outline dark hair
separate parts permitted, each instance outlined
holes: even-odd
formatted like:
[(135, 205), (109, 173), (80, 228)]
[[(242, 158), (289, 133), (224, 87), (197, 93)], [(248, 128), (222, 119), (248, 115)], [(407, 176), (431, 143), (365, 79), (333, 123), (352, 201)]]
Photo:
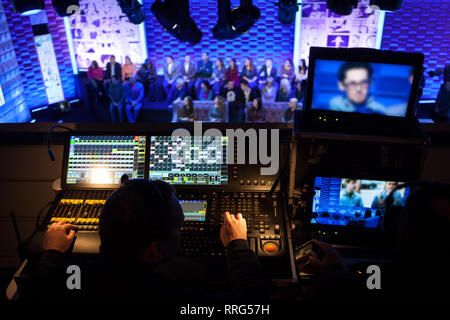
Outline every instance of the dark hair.
[(248, 81), (244, 79), (239, 83), (249, 86), (248, 85)]
[(217, 61), (219, 61), (221, 68), (223, 68), (224, 70), (225, 66), (222, 58), (218, 58)]
[(168, 236), (171, 229), (176, 226), (176, 214), (170, 210), (168, 205), (170, 194), (175, 191), (170, 185), (162, 181), (150, 181), (141, 179), (127, 180), (121, 187), (111, 194), (104, 206), (100, 217), (99, 232), (101, 240), (100, 253), (103, 258), (108, 261), (126, 261), (138, 259), (140, 252), (152, 242), (164, 239)]
[(204, 80), (200, 83), (203, 84), (206, 86), (207, 90), (211, 90), (211, 86), (209, 82), (206, 80)]
[(110, 58), (114, 58), (115, 59), (116, 58), (115, 55), (111, 55)]
[[(250, 61), (249, 62), (249, 71), (250, 69), (253, 73), (254, 69), (254, 66), (253, 61), (250, 57), (246, 57), (246, 60)], [(246, 67), (244, 63), (244, 65), (244, 70)]]
[(339, 69), (338, 74), (339, 81), (343, 82), (346, 77), (347, 70), (348, 71), (352, 69), (363, 69), (367, 70), (368, 74), (369, 80), (372, 78), (373, 70), (369, 63), (361, 62), (357, 62), (349, 61), (351, 62), (346, 62), (341, 65)]
[(192, 108), (194, 107), (193, 104), (193, 98), (191, 96), (187, 96), (183, 99), (187, 99), (188, 101), (188, 106)]
[(96, 60), (93, 60), (91, 64), (93, 65), (94, 69), (98, 69), (99, 67), (99, 66)]
[[(233, 65), (234, 65), (233, 69), (237, 69), (236, 59), (235, 58), (231, 58), (230, 61), (233, 61)], [(229, 69), (231, 70), (231, 62), (230, 65)]]
[(257, 110), (260, 110), (262, 107), (262, 99), (259, 97), (256, 98), (252, 101), (257, 100), (258, 104)]

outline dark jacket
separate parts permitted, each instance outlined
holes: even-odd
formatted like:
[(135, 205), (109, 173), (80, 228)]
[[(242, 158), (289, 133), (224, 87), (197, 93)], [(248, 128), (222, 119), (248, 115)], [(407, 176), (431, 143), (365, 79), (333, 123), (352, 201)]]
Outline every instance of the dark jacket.
[[(226, 263), (231, 291), (213, 294), (207, 290), (198, 286), (198, 278), (189, 270), (203, 269), (202, 265), (191, 259), (176, 258), (172, 260), (157, 264), (153, 264), (141, 262), (117, 265), (104, 264), (100, 259), (91, 260), (81, 259), (76, 261), (65, 258), (63, 253), (52, 250), (44, 252), (33, 274), (27, 276), (23, 275), (17, 280), (20, 298), (24, 300), (41, 299), (50, 300), (96, 299), (106, 299), (110, 298), (129, 299), (166, 300), (176, 301), (182, 299), (208, 301), (221, 300), (225, 298), (236, 299), (266, 299), (270, 296), (267, 284), (264, 279), (262, 269), (254, 252), (249, 249), (247, 241), (243, 240), (235, 240), (228, 244)], [(66, 272), (67, 266), (77, 264), (81, 270), (81, 290), (68, 290), (66, 284), (69, 275)], [(226, 279), (225, 273), (222, 278)]]
[[(122, 77), (122, 68), (120, 64), (116, 62), (114, 65), (115, 75), (115, 77), (120, 78)], [(110, 62), (108, 62), (106, 68), (105, 79), (111, 79), (111, 72), (112, 66)]]

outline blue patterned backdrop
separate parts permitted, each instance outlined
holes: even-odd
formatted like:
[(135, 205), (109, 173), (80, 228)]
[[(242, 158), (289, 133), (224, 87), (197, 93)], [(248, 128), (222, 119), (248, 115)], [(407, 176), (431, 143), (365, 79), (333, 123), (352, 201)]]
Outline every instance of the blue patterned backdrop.
[[(256, 0), (252, 2), (261, 10), (261, 18), (248, 33), (234, 40), (218, 41), (212, 36), (212, 30), (217, 22), (217, 1), (210, 0), (208, 1), (191, 1), (191, 16), (203, 32), (202, 42), (194, 46), (180, 42), (164, 31), (151, 12), (150, 8), (153, 1), (145, 1), (144, 9), (147, 15), (146, 26), (147, 43), (149, 56), (158, 66), (162, 68), (164, 58), (169, 55), (173, 55), (177, 62), (184, 58), (184, 54), (190, 54), (194, 62), (200, 59), (202, 52), (209, 52), (212, 61), (219, 57), (224, 58), (226, 65), (228, 58), (236, 58), (240, 71), (246, 56), (251, 57), (258, 69), (264, 64), (264, 60), (269, 57), (274, 59), (274, 63), (278, 69), (286, 58), (292, 58), (293, 54), (295, 23), (287, 26), (281, 24), (277, 19), (278, 10), (273, 1)], [(232, 6), (238, 5), (240, 1), (232, 0)]]
[[(424, 65), (427, 72), (437, 68), (441, 68), (450, 63), (450, 0), (405, 0), (401, 9), (393, 13), (386, 13), (384, 29), (381, 48), (387, 50), (416, 52), (420, 52), (424, 53), (425, 57)], [(442, 81), (442, 78), (426, 76), (426, 82), (423, 97), (435, 99)]]

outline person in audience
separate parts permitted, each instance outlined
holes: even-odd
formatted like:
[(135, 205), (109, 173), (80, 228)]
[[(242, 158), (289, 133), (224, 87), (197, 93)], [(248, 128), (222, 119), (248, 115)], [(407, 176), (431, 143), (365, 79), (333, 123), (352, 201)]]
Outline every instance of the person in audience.
[(186, 55), (184, 61), (185, 62), (181, 64), (180, 71), (180, 75), (182, 79), (183, 79), (186, 86), (187, 93), (192, 96), (194, 94), (194, 90), (196, 78), (196, 69), (195, 65), (191, 62), (191, 58), (190, 55)]
[(251, 88), (248, 83), (247, 80), (242, 80), (240, 85), (242, 92), (243, 104), (245, 105), (249, 102), (253, 101), (254, 99), (259, 97), (259, 95), (256, 89)]
[(251, 58), (247, 57), (244, 62), (244, 66), (241, 73), (240, 78), (241, 83), (245, 80), (250, 88), (254, 89), (258, 87), (258, 82), (257, 71), (255, 67)]
[(99, 66), (96, 60), (93, 60), (89, 68), (88, 69), (88, 77), (89, 83), (94, 91), (96, 92), (103, 93), (100, 91), (98, 91), (103, 89), (103, 80), (104, 78), (103, 69), (99, 67)]
[(228, 81), (233, 81), (235, 86), (239, 86), (239, 72), (237, 68), (236, 61), (233, 57), (229, 61), (229, 66), (226, 71), (225, 76), (225, 80)]
[(178, 116), (177, 118), (178, 122), (194, 122), (195, 118), (195, 112), (193, 104), (193, 100), (192, 97), (188, 96), (184, 98), (184, 104), (178, 111)]
[(295, 86), (294, 91), (294, 97), (299, 101), (303, 101), (306, 93), (306, 80), (302, 80), (294, 83)]
[(157, 78), (157, 76), (156, 69), (153, 63), (150, 59), (146, 59), (144, 63), (139, 70), (137, 74), (137, 80), (143, 84), (144, 88), (145, 95), (147, 98), (148, 96), (150, 101), (154, 101), (155, 97), (155, 86), (154, 88)]
[(229, 122), (236, 123), (243, 122), (243, 114), (242, 110), (246, 106), (242, 104), (243, 99), (242, 98), (242, 90), (234, 85), (234, 80), (228, 80), (225, 87), (222, 90), (220, 95), (225, 98), (228, 104), (229, 112)]
[(295, 98), (291, 98), (289, 101), (289, 105), (285, 110), (282, 115), (282, 121), (285, 122), (293, 122), (294, 120), (294, 111), (297, 110), (298, 110), (298, 100)]
[(213, 71), (213, 65), (211, 61), (209, 61), (209, 57), (208, 53), (203, 53), (202, 55), (202, 59), (198, 62), (197, 67), (197, 79), (195, 83), (196, 96), (198, 97), (199, 94), (202, 81), (205, 80), (210, 81), (212, 77)]
[(122, 68), (122, 81), (124, 82), (129, 80), (131, 76), (135, 75), (136, 73), (136, 68), (134, 64), (132, 62), (130, 57), (126, 55), (125, 59), (125, 63)]
[(276, 102), (288, 102), (290, 98), (291, 94), (290, 81), (287, 79), (285, 78), (280, 81), (280, 87), (277, 92)]
[(224, 97), (223, 97), (219, 95), (215, 97), (214, 101), (214, 105), (210, 108), (209, 117), (209, 121), (214, 122), (225, 122), (226, 120), (226, 103)]
[(104, 80), (105, 91), (108, 92), (108, 88), (110, 84), (115, 77), (121, 77), (122, 75), (122, 68), (120, 64), (116, 62), (115, 56), (111, 54), (110, 59), (111, 60), (107, 63), (106, 70)]
[(126, 104), (125, 109), (128, 120), (131, 123), (135, 123), (138, 117), (140, 109), (142, 108), (142, 102), (144, 95), (144, 89), (141, 83), (136, 81), (136, 76), (132, 75), (129, 80), (125, 85), (125, 92)]
[(185, 83), (183, 79), (181, 78), (177, 78), (175, 86), (172, 86), (171, 91), (170, 89), (169, 95), (167, 100), (169, 104), (177, 103), (182, 100), (188, 95)]
[(264, 103), (271, 102), (275, 102), (277, 95), (277, 91), (274, 85), (274, 81), (273, 78), (269, 77), (266, 82), (265, 86), (263, 87), (261, 95), (263, 104)]
[(172, 56), (170, 56), (166, 58), (166, 64), (165, 64), (163, 69), (164, 73), (164, 86), (163, 84), (166, 93), (166, 97), (168, 97), (170, 93), (170, 91), (174, 85), (175, 81), (178, 79), (179, 75), (179, 69), (177, 65), (176, 65)]
[(111, 119), (113, 123), (120, 122), (124, 122), (124, 109), (125, 93), (124, 88), (121, 83), (120, 78), (116, 76), (113, 80), (109, 88), (108, 96), (111, 101), (110, 106), (110, 113)]
[(246, 112), (247, 118), (247, 122), (264, 122), (265, 120), (265, 110), (263, 106), (261, 98), (255, 98), (247, 109)]
[(208, 81), (204, 80), (201, 84), (201, 88), (199, 94), (199, 100), (205, 101), (205, 100), (209, 101), (213, 100), (213, 91)]
[(273, 62), (271, 58), (267, 59), (265, 64), (260, 70), (258, 74), (258, 82), (260, 90), (265, 86), (268, 78), (272, 78), (275, 82), (277, 75), (277, 69), (273, 66)]
[(293, 65), (292, 60), (288, 59), (287, 59), (284, 64), (280, 72), (280, 77), (282, 81), (282, 79), (286, 79), (290, 82), (292, 82), (294, 78), (295, 74), (294, 66)]
[(225, 72), (226, 72), (224, 64), (222, 59), (218, 58), (216, 61), (216, 65), (214, 67), (212, 75), (212, 79), (211, 83), (213, 90), (215, 94), (219, 94), (221, 89), (224, 85), (225, 77)]
[(308, 66), (307, 68), (305, 59), (301, 59), (298, 68), (296, 69), (294, 81), (295, 84), (299, 82), (306, 81), (308, 73)]

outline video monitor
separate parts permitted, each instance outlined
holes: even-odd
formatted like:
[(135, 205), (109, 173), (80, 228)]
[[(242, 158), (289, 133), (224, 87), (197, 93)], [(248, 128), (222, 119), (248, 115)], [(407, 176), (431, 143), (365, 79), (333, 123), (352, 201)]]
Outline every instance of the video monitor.
[[(389, 181), (358, 179), (327, 177), (316, 177), (314, 184), (315, 193), (312, 210), (313, 214), (311, 221), (312, 224), (333, 226), (345, 226), (376, 229), (382, 229), (386, 205), (385, 200), (392, 190), (398, 185), (403, 183), (398, 181)], [(409, 188), (404, 188), (394, 192), (392, 206), (402, 206), (409, 193)]]
[(180, 204), (182, 208), (184, 213), (185, 221), (190, 222), (204, 222), (206, 218), (207, 205), (207, 201), (199, 200), (180, 200)]
[(127, 174), (130, 179), (135, 178), (145, 178), (145, 160), (146, 136), (108, 136), (86, 135), (75, 135), (70, 137), (67, 160), (65, 164), (66, 168), (65, 181), (66, 185), (73, 185), (114, 186), (120, 185), (120, 180), (123, 174)]
[(343, 49), (325, 48), (311, 48), (310, 57), (310, 65), (308, 77), (308, 92), (305, 106), (305, 110), (319, 110), (327, 112), (342, 112), (346, 114), (375, 115), (401, 118), (413, 116), (414, 108), (418, 83), (422, 71), (423, 55), (414, 53), (394, 52), (387, 52), (379, 50), (358, 48)]
[(228, 183), (228, 169), (226, 161), (227, 137), (212, 137), (193, 136), (191, 137), (153, 136), (150, 138), (149, 167), (149, 180), (162, 180), (175, 185), (224, 185)]

